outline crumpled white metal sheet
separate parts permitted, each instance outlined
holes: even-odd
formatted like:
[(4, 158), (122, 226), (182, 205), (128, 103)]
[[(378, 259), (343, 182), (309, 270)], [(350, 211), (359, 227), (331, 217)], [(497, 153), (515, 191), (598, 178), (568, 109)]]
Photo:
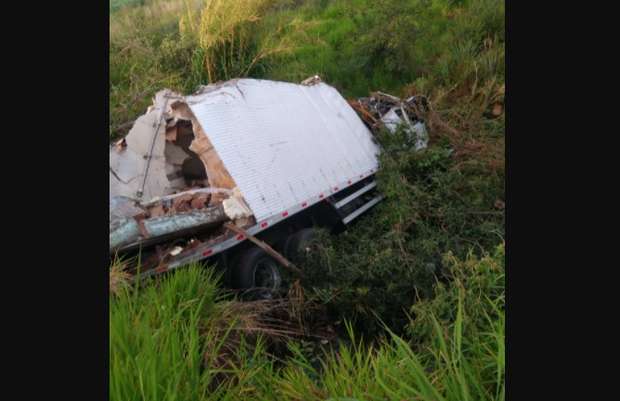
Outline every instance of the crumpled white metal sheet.
[(429, 136), (424, 123), (418, 121), (414, 124), (411, 123), (409, 119), (403, 120), (395, 111), (400, 109), (400, 110), (406, 117), (406, 113), (402, 108), (394, 107), (387, 112), (381, 119), (385, 125), (385, 126), (390, 132), (395, 133), (401, 124), (406, 124), (405, 129), (411, 139), (415, 139), (415, 150), (419, 151), (428, 147)]
[(377, 169), (379, 149), (370, 132), (344, 98), (332, 87), (323, 83), (307, 86), (281, 82), (249, 79), (239, 79), (215, 86), (206, 87), (196, 95), (185, 98), (187, 102), (242, 194), (258, 221), (271, 217), (321, 194), (328, 196), (344, 183), (357, 181)]
[[(113, 145), (110, 149), (110, 198), (117, 196), (136, 198), (138, 191), (142, 189), (144, 183), (144, 192), (143, 199), (149, 200), (157, 196), (168, 194), (170, 183), (166, 175), (166, 165), (164, 156), (165, 144), (165, 124), (161, 124), (157, 133), (158, 122), (161, 118), (161, 110), (155, 108), (138, 119), (125, 139), (127, 147), (119, 149)], [(148, 179), (144, 182), (144, 178), (148, 161), (147, 155), (151, 155), (151, 159), (148, 174)]]

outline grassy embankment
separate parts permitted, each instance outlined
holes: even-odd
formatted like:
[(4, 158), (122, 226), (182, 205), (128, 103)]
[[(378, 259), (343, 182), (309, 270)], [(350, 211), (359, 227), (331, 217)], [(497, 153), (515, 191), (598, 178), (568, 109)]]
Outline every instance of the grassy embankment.
[[(265, 323), (265, 309), (222, 298), (211, 274), (193, 267), (139, 291), (123, 291), (111, 300), (111, 399), (324, 399), (341, 396), (350, 399), (496, 400), (504, 397), (503, 255), (504, 209), (504, 117), (501, 111), (504, 89), (504, 3), (496, 0), (419, 0), (285, 1), (267, 0), (188, 2), (138, 1), (121, 8), (119, 1), (111, 18), (110, 81), (111, 137), (123, 134), (115, 129), (145, 111), (154, 92), (166, 86), (187, 93), (200, 84), (241, 76), (298, 81), (316, 73), (348, 97), (363, 96), (376, 89), (402, 96), (422, 93), (431, 99), (437, 120), (431, 121), (431, 147), (415, 154), (403, 136), (381, 136), (385, 150), (378, 181), (387, 199), (357, 226), (336, 238), (322, 237), (320, 249), (304, 266), (312, 273), (303, 288), (306, 303), (319, 305), (332, 322), (345, 321), (351, 340), (324, 354), (298, 335), (304, 324), (286, 325), (287, 330)], [(281, 323), (301, 317), (292, 301), (280, 312)], [(289, 352), (273, 355), (274, 343), (283, 343), (290, 338)]]

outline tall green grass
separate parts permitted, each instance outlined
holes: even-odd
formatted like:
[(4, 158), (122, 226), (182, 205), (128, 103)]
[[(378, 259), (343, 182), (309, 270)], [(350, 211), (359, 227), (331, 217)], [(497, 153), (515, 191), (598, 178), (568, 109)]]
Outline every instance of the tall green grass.
[(504, 2), (500, 0), (467, 0), (458, 2), (446, 0), (334, 0), (318, 2), (306, 2), (298, 9), (281, 11), (277, 16), (285, 14), (305, 25), (304, 31), (290, 33), (295, 50), (274, 60), (267, 74), (270, 78), (297, 81), (313, 74), (319, 74), (328, 82), (335, 84), (348, 96), (364, 96), (371, 90), (393, 91), (401, 95), (405, 86), (414, 82), (420, 91), (428, 91), (435, 86), (472, 85), (476, 79), (481, 83), (489, 79), (503, 80), (504, 46)]
[(111, 301), (110, 320), (110, 392), (112, 400), (217, 400), (232, 399), (281, 400), (353, 400), (415, 399), (432, 401), (505, 400), (503, 249), (501, 245), (494, 254), (480, 259), (470, 256), (464, 263), (452, 257), (451, 285), (439, 284), (436, 298), (415, 304), (410, 335), (401, 336), (391, 333), (372, 345), (355, 334), (351, 326), (347, 325), (349, 341), (319, 355), (319, 364), (314, 363), (299, 342), (290, 340), (288, 356), (283, 359), (269, 355), (261, 338), (235, 342), (233, 355), (227, 346), (244, 316), (243, 309), (235, 309), (235, 302), (221, 300), (216, 278), (211, 271), (193, 266), (141, 289), (127, 290)]
[(181, 274), (171, 276), (159, 285), (153, 285), (136, 291), (126, 290), (110, 301), (110, 398), (116, 400), (157, 400), (192, 399), (196, 394), (207, 393), (212, 371), (202, 369), (205, 352), (205, 341), (209, 340), (201, 336), (201, 326), (211, 324), (216, 317), (216, 283), (212, 274), (190, 267)]

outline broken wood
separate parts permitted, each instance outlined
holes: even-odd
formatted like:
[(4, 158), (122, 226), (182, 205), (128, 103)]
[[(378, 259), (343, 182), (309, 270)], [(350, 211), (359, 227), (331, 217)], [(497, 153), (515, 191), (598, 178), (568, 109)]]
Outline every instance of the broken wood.
[(378, 120), (369, 113), (364, 107), (359, 100), (354, 100), (349, 102), (353, 109), (362, 115), (362, 119), (369, 125), (372, 126), (376, 124), (377, 124)]
[(296, 266), (279, 253), (272, 248), (266, 243), (253, 236), (243, 229), (231, 223), (225, 223), (224, 226), (225, 227), (236, 233), (244, 236), (275, 259), (277, 261), (284, 267), (293, 273), (297, 275), (302, 278), (304, 277), (303, 271)]
[[(223, 188), (231, 190), (237, 186), (235, 182), (223, 163), (206, 133), (187, 104), (179, 101), (173, 103), (171, 106), (172, 115), (179, 120), (190, 121), (194, 139), (189, 146), (189, 150), (195, 153), (203, 163), (207, 172), (207, 177), (210, 187), (219, 188)], [(225, 199), (214, 193), (214, 201), (220, 201)]]

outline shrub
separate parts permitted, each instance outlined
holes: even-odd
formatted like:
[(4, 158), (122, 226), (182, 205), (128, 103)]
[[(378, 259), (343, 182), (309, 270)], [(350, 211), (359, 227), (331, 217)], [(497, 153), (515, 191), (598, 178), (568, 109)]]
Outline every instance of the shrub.
[(347, 317), (359, 323), (355, 329), (371, 335), (382, 329), (373, 318), (377, 314), (394, 332), (401, 333), (408, 320), (407, 311), (417, 298), (425, 298), (431, 295), (435, 276), (441, 272), (444, 265), (442, 255), (449, 250), (459, 257), (465, 257), (472, 248), (479, 255), (501, 242), (504, 225), (503, 211), (496, 208), (496, 201), (503, 196), (503, 180), (498, 176), (481, 172), (482, 167), (458, 170), (454, 152), (438, 145), (421, 152), (415, 152), (412, 145), (404, 145), (401, 136), (385, 134), (381, 139), (384, 150), (378, 175), (378, 188), (387, 198), (345, 232), (336, 237), (323, 235), (316, 250), (302, 265), (310, 274), (307, 286), (311, 287), (318, 298), (329, 305), (336, 318)]

